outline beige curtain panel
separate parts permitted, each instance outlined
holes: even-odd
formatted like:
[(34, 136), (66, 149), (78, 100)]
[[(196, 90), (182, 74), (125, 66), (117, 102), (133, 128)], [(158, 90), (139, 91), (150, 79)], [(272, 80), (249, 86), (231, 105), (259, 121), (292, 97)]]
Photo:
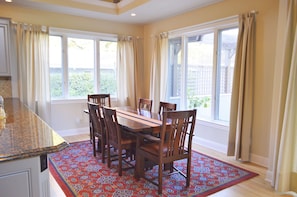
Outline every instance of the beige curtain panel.
[(50, 92), (49, 57), (49, 37), (48, 28), (44, 26), (30, 24), (18, 23), (12, 23), (12, 36), (15, 41), (16, 39), (15, 45), (13, 48), (17, 55), (17, 62), (19, 74), (19, 96), (21, 101), (48, 123), (50, 123)]
[(230, 120), (229, 142), (228, 145), (228, 156), (235, 156), (236, 160), (246, 161), (250, 161), (250, 150), (253, 116), (254, 79), (254, 53), (255, 49), (254, 45), (255, 35), (255, 13), (247, 13), (239, 16), (239, 30), (236, 54), (234, 73), (232, 93), (231, 101)]
[(152, 58), (151, 68), (150, 83), (150, 98), (154, 101), (153, 104), (153, 111), (157, 112), (158, 110), (159, 102), (161, 101), (165, 101), (166, 97), (166, 89), (168, 70), (168, 38), (168, 33), (161, 33), (160, 35), (153, 37), (154, 46), (154, 50)]
[(123, 106), (127, 105), (136, 107), (135, 83), (135, 78), (136, 74), (135, 67), (135, 59), (134, 55), (133, 38), (130, 36), (119, 36), (118, 43), (118, 47), (117, 52), (118, 50), (117, 61), (117, 66), (118, 72), (117, 70), (118, 76), (117, 74), (118, 80), (117, 78), (118, 83), (117, 88), (118, 86), (118, 104), (119, 106)]

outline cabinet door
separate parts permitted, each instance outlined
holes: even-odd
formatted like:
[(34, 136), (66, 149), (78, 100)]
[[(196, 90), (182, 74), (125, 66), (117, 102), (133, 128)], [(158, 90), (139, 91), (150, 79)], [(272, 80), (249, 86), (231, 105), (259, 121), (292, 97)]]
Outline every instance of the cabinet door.
[(9, 27), (9, 21), (4, 19), (0, 19), (0, 76), (10, 76), (10, 49), (9, 42), (10, 44)]
[(1, 193), (0, 196), (7, 197), (29, 197), (33, 195), (31, 194), (30, 196), (30, 189), (29, 191), (30, 186), (29, 182), (30, 178), (29, 171), (21, 171), (23, 172), (18, 172), (9, 174), (4, 176), (0, 176), (0, 189)]

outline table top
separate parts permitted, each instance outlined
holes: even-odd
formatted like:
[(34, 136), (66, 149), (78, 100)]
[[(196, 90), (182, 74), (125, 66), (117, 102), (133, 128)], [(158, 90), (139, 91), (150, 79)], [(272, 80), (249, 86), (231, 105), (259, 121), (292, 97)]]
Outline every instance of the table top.
[(33, 112), (25, 106), (16, 98), (6, 99), (4, 100), (6, 116), (6, 121), (5, 128), (0, 131), (0, 162), (6, 161), (26, 158), (38, 156), (44, 154), (55, 152), (59, 151), (69, 146), (68, 142), (67, 142), (59, 135), (45, 122)]
[(126, 129), (132, 132), (136, 132), (149, 131), (154, 133), (159, 132), (160, 129), (162, 124), (159, 114), (150, 112), (148, 111), (140, 111), (140, 112), (136, 109), (130, 107), (124, 106), (126, 107), (116, 107), (118, 123)]

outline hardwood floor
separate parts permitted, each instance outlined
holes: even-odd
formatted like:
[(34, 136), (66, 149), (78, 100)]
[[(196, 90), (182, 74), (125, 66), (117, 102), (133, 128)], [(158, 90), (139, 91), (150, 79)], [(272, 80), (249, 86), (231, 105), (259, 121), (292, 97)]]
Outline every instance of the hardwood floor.
[[(232, 157), (228, 157), (225, 155), (216, 151), (197, 145), (193, 144), (193, 148), (198, 151), (205, 154), (240, 167), (257, 173), (260, 175), (256, 177), (238, 184), (223, 190), (214, 194), (210, 195), (210, 197), (275, 197), (277, 196), (288, 197), (292, 195), (282, 195), (274, 191), (271, 187), (269, 183), (265, 180), (266, 172), (266, 168), (250, 163), (242, 163), (235, 161)], [(52, 176), (50, 174), (50, 179), (51, 197), (63, 197), (65, 196), (61, 189)], [(72, 142), (85, 140), (89, 139), (89, 135), (85, 134), (86, 135), (81, 135), (63, 137), (69, 142)]]

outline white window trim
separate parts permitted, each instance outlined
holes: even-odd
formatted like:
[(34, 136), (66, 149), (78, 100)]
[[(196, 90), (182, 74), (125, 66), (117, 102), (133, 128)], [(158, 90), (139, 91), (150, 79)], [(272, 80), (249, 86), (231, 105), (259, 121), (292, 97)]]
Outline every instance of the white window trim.
[(196, 32), (202, 33), (206, 33), (214, 29), (214, 26), (217, 29), (222, 29), (235, 26), (238, 26), (238, 16), (236, 15), (237, 16), (233, 16), (221, 19), (208, 22), (196, 25), (186, 27), (174, 30), (168, 32), (168, 39), (181, 36), (188, 36), (193, 35), (198, 33)]
[(92, 39), (108, 40), (113, 41), (117, 41), (118, 37), (118, 35), (114, 34), (108, 34), (104, 33), (94, 32), (85, 31), (68, 29), (51, 27), (49, 29), (49, 34), (52, 35), (66, 35), (72, 37), (76, 37), (78, 38), (82, 36), (80, 35), (85, 35), (82, 37)]

